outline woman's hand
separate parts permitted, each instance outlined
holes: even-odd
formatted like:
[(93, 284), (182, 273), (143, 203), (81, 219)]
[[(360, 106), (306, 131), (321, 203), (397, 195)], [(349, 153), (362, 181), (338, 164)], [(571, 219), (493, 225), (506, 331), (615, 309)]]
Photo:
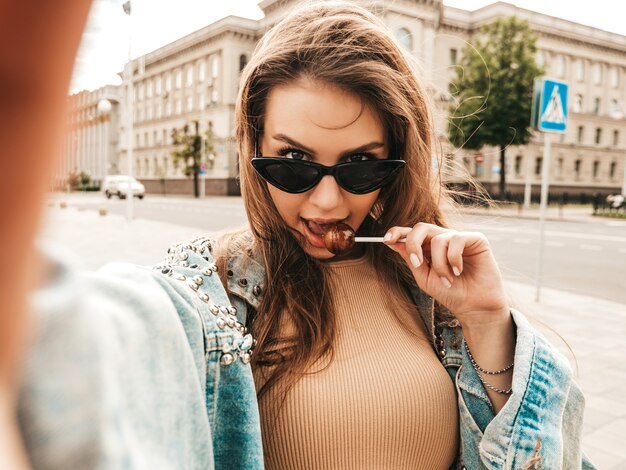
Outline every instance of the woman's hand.
[[(488, 241), (483, 234), (476, 232), (460, 232), (425, 223), (418, 223), (413, 228), (403, 227), (393, 227), (387, 232), (385, 243), (392, 249), (400, 254), (409, 265), (419, 288), (450, 310), (464, 326), (479, 326), (509, 318), (509, 306), (504, 290), (500, 272), (494, 258)], [(406, 238), (406, 243), (397, 243), (402, 238)]]

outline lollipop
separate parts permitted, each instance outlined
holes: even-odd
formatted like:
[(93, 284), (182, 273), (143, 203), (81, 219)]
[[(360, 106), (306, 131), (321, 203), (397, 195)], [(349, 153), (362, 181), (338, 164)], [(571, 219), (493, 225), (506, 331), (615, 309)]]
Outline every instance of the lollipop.
[(344, 223), (325, 225), (324, 243), (327, 250), (337, 255), (344, 255), (351, 251), (355, 244), (355, 231), (348, 225)]
[[(350, 252), (356, 243), (363, 242), (383, 242), (383, 237), (355, 237), (355, 231), (348, 225), (342, 222), (334, 224), (329, 224), (324, 226), (324, 243), (327, 250), (336, 255), (344, 255)], [(403, 243), (407, 240), (403, 239), (398, 240), (398, 243)]]

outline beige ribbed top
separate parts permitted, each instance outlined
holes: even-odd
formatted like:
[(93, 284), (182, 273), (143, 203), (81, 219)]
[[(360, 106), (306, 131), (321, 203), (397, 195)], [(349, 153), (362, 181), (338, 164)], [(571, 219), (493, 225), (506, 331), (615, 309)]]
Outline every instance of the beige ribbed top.
[[(284, 404), (280, 407), (275, 391), (270, 391), (260, 402), (261, 419), (266, 469), (448, 469), (454, 460), (458, 444), (458, 413), (453, 383), (438, 359), (426, 336), (420, 318), (404, 303), (395, 301), (385, 291), (388, 287), (380, 283), (373, 268), (364, 258), (330, 263), (336, 308), (338, 333), (334, 346), (335, 357), (328, 365), (321, 361), (311, 369), (319, 372), (303, 376), (287, 394)], [(261, 372), (256, 370), (257, 389), (263, 381)]]

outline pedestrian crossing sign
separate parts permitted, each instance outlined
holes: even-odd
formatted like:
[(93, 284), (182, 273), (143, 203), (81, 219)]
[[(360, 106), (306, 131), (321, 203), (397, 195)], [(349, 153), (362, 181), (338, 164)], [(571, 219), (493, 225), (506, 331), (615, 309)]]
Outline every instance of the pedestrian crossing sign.
[(541, 131), (561, 132), (565, 132), (567, 127), (567, 112), (568, 114), (567, 101), (568, 87), (567, 83), (551, 79), (544, 78), (535, 86), (535, 104), (537, 128)]

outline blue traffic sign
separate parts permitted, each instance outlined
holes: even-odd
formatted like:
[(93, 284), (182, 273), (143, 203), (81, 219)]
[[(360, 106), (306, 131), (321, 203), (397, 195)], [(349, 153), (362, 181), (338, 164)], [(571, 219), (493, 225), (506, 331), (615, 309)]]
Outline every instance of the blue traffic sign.
[(567, 127), (567, 116), (568, 110), (567, 103), (568, 87), (567, 83), (550, 79), (544, 79), (541, 88), (540, 102), (538, 120), (538, 129), (541, 131), (565, 132)]

